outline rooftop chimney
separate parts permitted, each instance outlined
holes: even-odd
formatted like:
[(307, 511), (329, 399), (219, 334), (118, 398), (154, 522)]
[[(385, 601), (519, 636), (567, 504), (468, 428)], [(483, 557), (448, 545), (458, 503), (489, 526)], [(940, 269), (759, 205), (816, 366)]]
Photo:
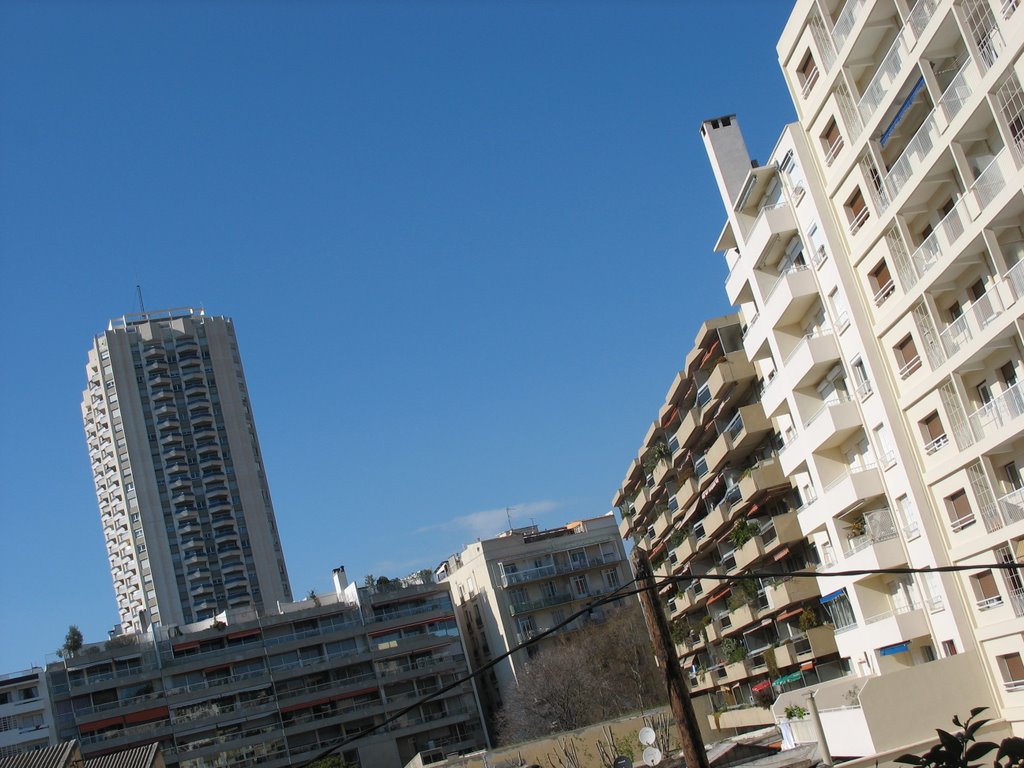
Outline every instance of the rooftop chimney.
[(341, 597), (348, 585), (348, 581), (345, 572), (344, 566), (339, 566), (332, 571), (336, 594)]

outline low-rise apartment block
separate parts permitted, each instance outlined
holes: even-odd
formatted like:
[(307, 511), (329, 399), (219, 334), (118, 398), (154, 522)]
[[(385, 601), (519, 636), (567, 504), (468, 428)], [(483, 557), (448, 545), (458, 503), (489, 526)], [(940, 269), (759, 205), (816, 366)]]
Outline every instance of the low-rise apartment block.
[(38, 666), (26, 670), (0, 675), (0, 759), (22, 752), (37, 750), (50, 745), (52, 720), (44, 670)]
[[(556, 625), (596, 597), (608, 594), (631, 581), (631, 573), (613, 514), (573, 522), (546, 531), (534, 526), (511, 529), (494, 538), (479, 540), (441, 564), (435, 574), (437, 580), (451, 585), (452, 594), (461, 612), (471, 664), (474, 669)], [(523, 664), (542, 649), (546, 639), (501, 661), (481, 679), (481, 696), (487, 721), (492, 726), (505, 692), (515, 685)], [(552, 635), (552, 639), (579, 628), (585, 619), (580, 618)], [(597, 608), (590, 618), (600, 618), (601, 609)]]
[(251, 610), (221, 614), (218, 621), (116, 637), (105, 643), (87, 645), (72, 657), (47, 666), (59, 739), (77, 739), (86, 758), (159, 740), (167, 765), (188, 768), (286, 766), (306, 761), (343, 738), (365, 734), (340, 751), (350, 765), (399, 768), (419, 753), (425, 764), (486, 746), (476, 695), (471, 680), (420, 706), (373, 733), (370, 729), (426, 695), (467, 675), (468, 666), (448, 586), (443, 584), (383, 588), (346, 586), (341, 568), (336, 573), (336, 592), (281, 606), (278, 613), (262, 616)]

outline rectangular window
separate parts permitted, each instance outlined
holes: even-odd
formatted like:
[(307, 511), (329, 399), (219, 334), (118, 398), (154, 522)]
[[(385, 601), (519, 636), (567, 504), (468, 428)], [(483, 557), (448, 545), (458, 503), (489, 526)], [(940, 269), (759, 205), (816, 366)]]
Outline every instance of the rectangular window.
[(850, 234), (854, 234), (860, 230), (869, 217), (869, 212), (862, 192), (858, 186), (846, 203), (844, 207), (848, 217)]
[(912, 336), (908, 333), (893, 349), (897, 364), (901, 366), (899, 372), (900, 377), (905, 379), (910, 375), (921, 367), (921, 358), (917, 351), (915, 342)]
[(945, 499), (946, 507), (952, 530), (958, 532), (975, 523), (975, 516), (966, 493), (963, 488)]
[(883, 258), (869, 273), (869, 281), (874, 297), (874, 302), (876, 307), (880, 307), (895, 291), (895, 286), (887, 264)]
[(925, 443), (924, 449), (926, 454), (930, 455), (937, 452), (947, 445), (949, 441), (940, 417), (936, 410), (934, 411), (918, 423)]
[(1010, 654), (998, 656), (997, 660), (1004, 683), (1006, 691), (1015, 691), (1024, 690), (1024, 664), (1019, 653)]

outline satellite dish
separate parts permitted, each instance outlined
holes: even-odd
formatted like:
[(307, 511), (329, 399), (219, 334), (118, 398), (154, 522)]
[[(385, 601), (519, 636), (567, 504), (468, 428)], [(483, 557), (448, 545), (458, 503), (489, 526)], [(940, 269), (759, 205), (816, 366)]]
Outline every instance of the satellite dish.
[(633, 768), (632, 760), (624, 756), (619, 756), (615, 758), (613, 763), (612, 768)]
[(661, 762), (662, 756), (662, 752), (655, 747), (649, 746), (643, 751), (642, 759), (645, 765), (650, 766), (656, 766)]
[(638, 736), (640, 744), (644, 746), (653, 746), (656, 740), (656, 734), (653, 728), (645, 727), (639, 730)]

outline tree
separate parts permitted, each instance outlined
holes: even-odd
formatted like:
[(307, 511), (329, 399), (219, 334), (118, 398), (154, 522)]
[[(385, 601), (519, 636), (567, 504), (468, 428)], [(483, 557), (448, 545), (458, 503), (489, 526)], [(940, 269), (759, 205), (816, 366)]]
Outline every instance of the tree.
[(77, 626), (73, 624), (69, 626), (64, 643), (60, 650), (61, 656), (66, 658), (72, 657), (83, 647), (84, 641), (83, 635)]
[(544, 641), (539, 653), (524, 664), (517, 686), (504, 697), (504, 705), (498, 717), (499, 743), (510, 743), (532, 739), (578, 728), (664, 703), (667, 696), (654, 660), (654, 655), (639, 606), (632, 604), (612, 610), (605, 621), (587, 623), (579, 630), (568, 635)]
[(975, 720), (977, 716), (987, 708), (979, 707), (970, 710), (970, 717), (962, 724), (957, 716), (953, 718), (953, 724), (964, 729), (954, 734), (940, 729), (936, 729), (940, 742), (923, 755), (905, 754), (895, 759), (895, 762), (927, 768), (977, 768), (981, 763), (974, 762), (999, 748), (993, 764), (995, 768), (1019, 768), (1024, 762), (1024, 739), (1017, 737), (1005, 738), (1000, 745), (993, 742), (980, 742), (976, 740), (976, 733), (991, 720)]

